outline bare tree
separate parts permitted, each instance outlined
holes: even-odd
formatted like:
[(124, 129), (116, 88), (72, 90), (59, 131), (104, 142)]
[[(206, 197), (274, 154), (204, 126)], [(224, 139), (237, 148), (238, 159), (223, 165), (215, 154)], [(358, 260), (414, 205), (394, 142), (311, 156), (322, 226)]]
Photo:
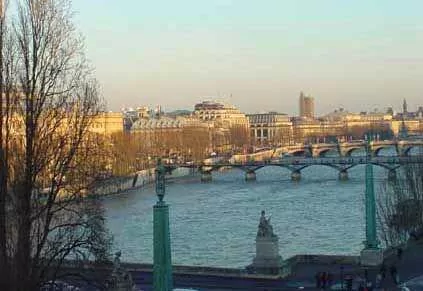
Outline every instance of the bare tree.
[[(86, 258), (94, 253), (101, 254), (101, 243), (93, 241), (93, 237), (100, 237), (104, 230), (104, 222), (99, 214), (93, 215), (93, 211), (77, 201), (95, 179), (97, 172), (101, 170), (98, 164), (89, 162), (101, 149), (92, 143), (88, 130), (91, 121), (101, 108), (97, 82), (91, 78), (91, 71), (84, 56), (82, 39), (76, 32), (72, 22), (70, 2), (65, 0), (17, 0), (17, 14), (15, 18), (2, 19), (1, 83), (0, 164), (0, 222), (1, 290), (34, 290), (58, 270), (67, 258), (75, 259)], [(108, 245), (105, 238), (103, 246)]]
[(423, 165), (419, 164), (412, 164), (404, 167), (399, 173), (397, 179), (388, 182), (382, 186), (378, 194), (377, 203), (377, 215), (380, 232), (379, 233), (381, 240), (387, 247), (398, 245), (407, 241), (409, 237), (423, 230)]

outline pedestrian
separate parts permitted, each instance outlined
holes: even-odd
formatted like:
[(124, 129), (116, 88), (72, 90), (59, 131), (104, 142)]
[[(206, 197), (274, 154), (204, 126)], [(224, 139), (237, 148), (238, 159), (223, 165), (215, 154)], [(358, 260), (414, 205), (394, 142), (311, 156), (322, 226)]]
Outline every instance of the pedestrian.
[(397, 256), (400, 261), (402, 258), (403, 251), (401, 247), (400, 246), (397, 250)]
[(380, 273), (382, 277), (382, 281), (385, 279), (386, 275), (386, 267), (384, 263), (383, 262), (380, 268)]
[(332, 286), (333, 282), (333, 275), (332, 273), (328, 273), (327, 278), (327, 284), (329, 288)]
[(321, 275), (320, 272), (317, 272), (315, 276), (316, 288), (320, 288), (321, 286), (320, 279)]
[(369, 291), (373, 291), (373, 285), (371, 281), (367, 281), (366, 286), (367, 284), (366, 289)]
[(377, 288), (377, 289), (381, 287), (382, 277), (381, 273), (379, 272), (376, 277), (375, 287)]
[(321, 285), (322, 289), (325, 289), (326, 287), (326, 272), (322, 272), (321, 275)]
[(395, 284), (398, 284), (398, 273), (397, 269), (395, 265), (391, 265), (390, 269), (390, 273), (393, 280)]

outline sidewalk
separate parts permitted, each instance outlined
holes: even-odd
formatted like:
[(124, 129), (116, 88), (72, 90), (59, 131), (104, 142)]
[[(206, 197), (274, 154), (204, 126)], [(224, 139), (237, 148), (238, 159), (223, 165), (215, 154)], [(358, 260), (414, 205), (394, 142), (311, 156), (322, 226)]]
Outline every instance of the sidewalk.
[[(315, 277), (318, 272), (330, 272), (333, 276), (333, 282), (331, 290), (341, 289), (341, 278), (350, 275), (353, 279), (353, 289), (358, 290), (360, 283), (365, 281), (366, 269), (368, 281), (372, 282), (372, 286), (375, 287), (376, 277), (380, 270), (380, 266), (376, 267), (366, 267), (352, 264), (348, 265), (344, 265), (332, 264), (328, 265), (320, 264), (298, 264), (293, 271), (293, 275), (288, 278), (285, 286), (298, 289), (311, 290), (322, 290), (316, 287), (316, 281)], [(396, 253), (386, 258), (384, 262), (386, 269), (386, 274), (385, 278), (381, 283), (380, 289), (389, 290), (398, 290), (401, 283), (415, 279), (409, 283), (415, 286), (423, 285), (423, 276), (421, 280), (418, 277), (423, 275), (423, 241), (415, 242), (411, 241), (403, 251), (401, 258), (398, 257)], [(397, 287), (390, 273), (390, 268), (393, 264), (396, 267), (398, 272), (400, 283)], [(410, 288), (411, 291), (417, 290), (416, 288)], [(344, 281), (344, 289), (346, 288)]]

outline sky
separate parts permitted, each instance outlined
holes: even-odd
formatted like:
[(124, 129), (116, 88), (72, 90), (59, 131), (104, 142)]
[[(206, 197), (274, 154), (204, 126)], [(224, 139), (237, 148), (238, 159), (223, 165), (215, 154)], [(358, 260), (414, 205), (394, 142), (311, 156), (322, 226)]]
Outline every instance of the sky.
[(76, 25), (85, 38), (87, 55), (93, 65), (109, 110), (119, 111), (121, 107), (153, 106), (160, 103), (166, 112), (177, 109), (193, 109), (194, 104), (204, 100), (220, 100), (234, 104), (244, 112), (278, 111), (292, 115), (298, 114), (298, 99), (301, 91), (315, 98), (316, 114), (325, 114), (341, 106), (349, 111), (384, 111), (389, 105), (400, 111), (404, 97), (412, 110), (423, 104), (423, 1), (358, 0), (169, 0), (73, 0)]

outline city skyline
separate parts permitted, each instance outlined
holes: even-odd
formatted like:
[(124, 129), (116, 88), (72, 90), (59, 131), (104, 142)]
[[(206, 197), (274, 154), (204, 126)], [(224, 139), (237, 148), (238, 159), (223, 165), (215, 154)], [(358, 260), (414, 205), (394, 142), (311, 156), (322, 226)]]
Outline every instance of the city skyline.
[[(164, 113), (183, 112), (194, 112), (196, 105), (204, 102), (208, 102), (224, 104), (228, 105), (233, 106), (238, 109), (243, 113), (248, 114), (259, 114), (274, 113), (285, 114), (292, 117), (301, 117), (300, 110), (301, 112), (301, 104), (297, 104), (297, 108), (296, 112), (286, 112), (278, 111), (273, 109), (267, 110), (244, 111), (236, 104), (228, 102), (223, 99), (215, 98), (209, 97), (211, 98), (203, 98), (202, 100), (188, 106), (184, 108), (180, 107), (175, 109), (171, 108), (172, 109), (167, 108), (166, 104), (133, 104), (123, 107), (118, 110), (123, 111), (128, 111), (135, 110), (140, 108), (144, 108), (147, 110), (155, 111), (159, 111)], [(328, 111), (318, 114), (311, 118), (318, 118), (332, 113), (341, 112), (356, 114), (367, 113), (383, 113), (390, 114), (391, 108), (393, 115), (404, 112), (404, 104), (406, 104), (408, 112), (414, 112), (419, 110), (423, 107), (422, 103), (418, 104), (414, 107), (410, 107), (408, 101), (405, 99), (403, 99), (401, 105), (393, 106), (387, 106), (380, 108), (368, 108), (367, 110), (353, 111), (348, 108), (342, 107), (334, 107)], [(301, 100), (301, 91), (297, 101)], [(314, 103), (314, 99), (312, 96), (313, 101)]]
[(341, 3), (336, 1), (293, 1), (289, 2), (275, 1), (268, 2), (266, 6), (257, 1), (217, 1), (200, 3), (196, 1), (170, 2), (123, 1), (90, 1), (74, 0), (76, 23), (87, 41), (87, 54), (94, 67), (110, 110), (118, 111), (121, 107), (139, 104), (166, 104), (166, 110), (186, 109), (210, 96), (235, 104), (244, 112), (275, 111), (298, 114), (298, 92), (303, 91), (316, 97), (316, 114), (320, 115), (342, 107), (354, 112), (367, 111), (377, 108), (381, 111), (391, 106), (399, 112), (402, 100), (406, 98), (410, 108), (417, 108), (422, 97), (420, 81), (423, 71), (421, 52), (423, 48), (423, 22), (418, 11), (423, 11), (423, 2), (409, 1), (407, 5), (394, 1)]

